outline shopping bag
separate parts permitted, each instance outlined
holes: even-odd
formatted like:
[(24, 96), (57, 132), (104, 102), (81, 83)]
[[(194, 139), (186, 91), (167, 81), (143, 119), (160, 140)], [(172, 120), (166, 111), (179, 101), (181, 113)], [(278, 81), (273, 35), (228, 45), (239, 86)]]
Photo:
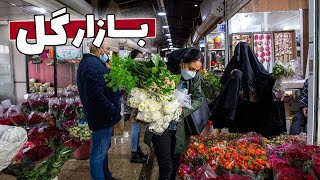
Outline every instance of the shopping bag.
[(206, 125), (211, 115), (211, 113), (209, 109), (207, 100), (205, 99), (202, 104), (200, 108), (187, 117), (185, 121), (186, 133), (189, 135), (200, 135), (202, 131)]
[(210, 121), (208, 121), (208, 122), (204, 128), (201, 132), (201, 133), (200, 135), (204, 137), (209, 136), (211, 135), (216, 136), (216, 132), (213, 126), (213, 123)]

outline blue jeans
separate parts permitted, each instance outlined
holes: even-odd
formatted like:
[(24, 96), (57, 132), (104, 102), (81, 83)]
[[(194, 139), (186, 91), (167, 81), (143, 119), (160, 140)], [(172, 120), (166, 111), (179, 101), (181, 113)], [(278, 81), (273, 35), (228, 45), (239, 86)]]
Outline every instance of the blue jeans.
[(137, 152), (137, 147), (139, 146), (140, 132), (140, 124), (137, 122), (132, 122), (131, 131), (131, 151), (133, 152)]
[(90, 171), (91, 179), (94, 180), (111, 180), (112, 178), (111, 174), (108, 168), (108, 151), (111, 145), (111, 143), (112, 127), (108, 127), (110, 128), (107, 128), (92, 132), (92, 142), (90, 158)]

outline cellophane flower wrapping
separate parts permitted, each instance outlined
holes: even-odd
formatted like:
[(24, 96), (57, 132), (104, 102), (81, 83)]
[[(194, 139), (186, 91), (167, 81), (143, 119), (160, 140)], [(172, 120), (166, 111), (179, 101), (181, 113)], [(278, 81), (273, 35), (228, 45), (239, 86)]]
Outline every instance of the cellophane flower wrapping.
[(5, 117), (9, 120), (11, 121), (12, 125), (21, 126), (25, 126), (27, 121), (26, 116), (20, 112), (20, 111), (18, 107), (19, 106), (14, 106), (12, 105), (7, 111)]
[(50, 98), (49, 101), (49, 112), (51, 115), (53, 119), (57, 120), (59, 118), (60, 108), (59, 109), (60, 102), (58, 98)]
[(138, 115), (137, 113), (136, 119), (149, 125), (149, 130), (154, 133), (160, 135), (167, 129), (171, 121), (175, 121), (178, 122), (180, 118), (182, 111), (179, 101), (175, 98), (174, 94), (167, 95), (157, 94), (152, 93), (145, 89), (139, 88), (134, 88), (131, 92), (128, 100), (129, 106), (133, 108), (138, 110)]
[(65, 134), (58, 128), (54, 126), (47, 126), (43, 127), (36, 127), (28, 129), (28, 141), (24, 145), (24, 146), (19, 152), (12, 164), (1, 172), (14, 176), (18, 179), (52, 179), (57, 176), (60, 172), (63, 165), (73, 152), (74, 147), (70, 146), (70, 138)]
[(76, 141), (81, 142), (90, 141), (91, 139), (91, 134), (92, 136), (91, 130), (90, 130), (87, 122), (82, 120), (69, 120), (64, 123), (65, 130), (66, 128), (69, 134), (69, 137)]
[(50, 114), (49, 114), (46, 112), (44, 113), (32, 111), (27, 118), (29, 128), (30, 127), (39, 127), (47, 125), (50, 118)]
[(275, 174), (274, 179), (277, 180), (289, 180), (293, 179), (300, 180), (317, 180), (317, 178), (312, 174), (308, 173), (304, 173), (301, 169), (302, 168), (294, 167), (287, 167), (289, 168), (284, 168), (280, 170)]
[(76, 107), (74, 102), (75, 102), (74, 98), (63, 98), (60, 102), (60, 110), (61, 112), (60, 117), (56, 123), (59, 128), (63, 128), (63, 123), (69, 120), (72, 120), (77, 118)]
[(206, 166), (210, 167), (217, 175), (217, 177), (213, 179), (254, 179), (257, 177), (263, 178), (271, 167), (268, 158), (267, 150), (263, 142), (263, 137), (260, 135), (252, 133), (244, 134), (223, 133), (216, 136), (211, 136), (203, 137), (197, 136), (192, 139), (188, 150), (182, 155), (182, 162), (185, 166), (180, 167), (180, 175), (184, 177), (189, 177), (195, 178), (197, 173), (197, 167)]
[(188, 89), (178, 90), (177, 88), (175, 91), (175, 96), (178, 102), (179, 102), (181, 107), (185, 107), (190, 109), (192, 108), (191, 103), (191, 94), (188, 94)]
[(76, 109), (76, 117), (77, 115), (76, 119), (81, 120), (86, 120), (86, 118), (84, 112), (83, 105), (79, 97), (76, 97), (74, 103), (74, 105)]
[(30, 111), (42, 112), (43, 113), (48, 111), (49, 109), (48, 103), (49, 101), (49, 96), (47, 94), (43, 94), (33, 93), (34, 94), (29, 94), (28, 99), (28, 100), (30, 107)]
[(288, 160), (290, 165), (302, 168), (303, 172), (308, 172), (311, 168), (312, 160), (312, 156), (320, 150), (320, 147), (318, 146), (313, 146), (309, 145), (301, 146), (293, 145), (286, 150), (286, 156)]
[(21, 103), (21, 107), (19, 108), (21, 108), (21, 112), (26, 115), (30, 114), (31, 113), (31, 109), (30, 102), (27, 100), (26, 100)]
[(150, 131), (160, 136), (168, 127), (171, 121), (179, 121), (182, 110), (179, 102), (175, 96), (174, 93), (176, 86), (181, 80), (181, 75), (174, 75), (167, 69), (166, 64), (162, 61), (160, 56), (155, 56), (150, 59), (124, 59), (117, 57), (113, 57), (113, 62), (111, 66), (111, 70), (109, 74), (105, 75), (105, 79), (107, 86), (116, 90), (120, 89), (129, 94), (128, 102), (128, 106), (133, 109), (135, 117), (132, 118), (148, 125)]
[(52, 140), (56, 138), (60, 138), (61, 134), (61, 133), (57, 127), (51, 126), (45, 126), (43, 127), (36, 127), (28, 129), (28, 139), (27, 141), (17, 155), (14, 161), (16, 163), (20, 163), (32, 166), (35, 166), (51, 156), (54, 152), (52, 148), (49, 147), (47, 143)]
[(313, 156), (312, 165), (313, 171), (315, 175), (319, 180), (320, 176), (320, 151), (317, 151)]

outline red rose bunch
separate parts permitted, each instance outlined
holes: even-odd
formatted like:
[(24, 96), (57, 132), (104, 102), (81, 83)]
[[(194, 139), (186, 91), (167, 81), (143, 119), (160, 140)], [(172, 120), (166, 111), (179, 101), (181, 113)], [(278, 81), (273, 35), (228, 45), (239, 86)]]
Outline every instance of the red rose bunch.
[(37, 125), (42, 123), (45, 122), (46, 119), (45, 118), (43, 115), (43, 114), (35, 112), (31, 112), (31, 113), (28, 117), (28, 124), (32, 126), (33, 125)]

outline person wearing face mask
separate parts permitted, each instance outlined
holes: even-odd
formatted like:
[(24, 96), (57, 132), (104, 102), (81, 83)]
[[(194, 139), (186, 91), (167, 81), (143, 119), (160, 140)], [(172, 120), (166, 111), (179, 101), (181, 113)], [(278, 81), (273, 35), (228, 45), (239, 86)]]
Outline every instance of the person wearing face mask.
[(90, 54), (84, 54), (77, 71), (77, 84), (81, 101), (83, 105), (84, 111), (89, 127), (92, 132), (92, 143), (90, 155), (90, 175), (92, 180), (111, 180), (113, 179), (108, 168), (108, 149), (110, 148), (112, 131), (113, 126), (120, 121), (121, 117), (120, 113), (121, 109), (120, 104), (120, 92), (118, 91), (114, 92), (112, 88), (107, 87), (104, 79), (104, 75), (110, 73), (106, 66), (104, 58), (104, 53), (101, 48), (96, 47), (91, 43), (89, 44), (90, 50)]
[(190, 136), (187, 135), (185, 131), (185, 123), (184, 119), (200, 108), (204, 100), (204, 96), (201, 88), (201, 84), (200, 77), (198, 72), (202, 68), (201, 53), (199, 49), (193, 48), (187, 48), (176, 51), (173, 51), (170, 55), (167, 63), (167, 67), (173, 74), (177, 75), (181, 74), (181, 80), (176, 88), (183, 89), (188, 89), (192, 99), (191, 104), (192, 108), (183, 108), (182, 114), (179, 122), (172, 121), (169, 126), (167, 130), (160, 136), (152, 133), (148, 131), (145, 135), (145, 142), (149, 145), (148, 139), (151, 139), (157, 159), (159, 167), (159, 180), (174, 180), (176, 177), (177, 170), (180, 163), (180, 158), (183, 152), (186, 151), (189, 144), (189, 140)]
[(104, 54), (100, 55), (100, 59), (105, 63), (106, 63), (107, 68), (110, 69), (110, 57), (109, 59), (110, 53), (110, 48), (107, 43), (108, 42), (104, 41), (101, 46), (101, 49), (103, 53)]

